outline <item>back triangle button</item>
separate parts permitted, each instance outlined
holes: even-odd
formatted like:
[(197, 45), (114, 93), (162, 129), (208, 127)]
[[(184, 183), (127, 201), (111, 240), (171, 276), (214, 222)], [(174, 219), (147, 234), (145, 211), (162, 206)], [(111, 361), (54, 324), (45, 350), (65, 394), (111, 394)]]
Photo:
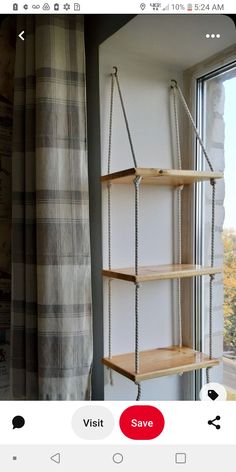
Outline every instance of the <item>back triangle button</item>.
[(58, 464), (60, 464), (61, 460), (61, 456), (60, 453), (57, 453), (50, 457), (51, 460)]

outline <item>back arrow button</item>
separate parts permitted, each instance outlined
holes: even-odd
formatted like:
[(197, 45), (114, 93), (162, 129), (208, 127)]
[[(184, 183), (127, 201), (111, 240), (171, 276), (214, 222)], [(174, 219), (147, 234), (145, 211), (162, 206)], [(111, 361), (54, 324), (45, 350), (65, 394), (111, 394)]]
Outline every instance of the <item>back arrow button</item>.
[(57, 453), (50, 457), (51, 460), (56, 463), (59, 464), (61, 463), (61, 454), (59, 453)]
[(24, 35), (25, 32), (23, 30), (18, 36), (23, 42), (25, 40)]

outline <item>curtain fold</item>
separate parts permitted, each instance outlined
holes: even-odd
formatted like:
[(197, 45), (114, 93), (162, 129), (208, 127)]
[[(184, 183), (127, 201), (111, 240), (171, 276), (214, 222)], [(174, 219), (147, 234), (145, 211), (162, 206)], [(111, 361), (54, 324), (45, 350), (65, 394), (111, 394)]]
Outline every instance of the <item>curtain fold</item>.
[(18, 41), (16, 53), (13, 131), (12, 198), (12, 334), (12, 388), (13, 398), (22, 399), (63, 400), (89, 400), (91, 392), (92, 334), (91, 283), (87, 160), (84, 44), (83, 18), (78, 15), (38, 15), (19, 18), (18, 31), (25, 30), (25, 42)]
[(12, 143), (12, 117), (13, 109), (12, 105), (13, 85), (15, 56), (14, 43), (15, 36), (14, 31), (14, 20), (6, 17), (0, 26), (0, 130), (0, 400), (8, 400), (10, 395), (10, 378), (9, 374), (10, 366), (9, 352), (10, 330), (11, 296), (11, 165)]

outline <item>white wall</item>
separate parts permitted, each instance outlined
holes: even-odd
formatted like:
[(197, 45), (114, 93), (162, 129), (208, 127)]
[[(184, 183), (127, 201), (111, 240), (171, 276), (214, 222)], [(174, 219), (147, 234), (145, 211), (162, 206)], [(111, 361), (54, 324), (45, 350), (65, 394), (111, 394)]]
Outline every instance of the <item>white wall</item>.
[[(171, 141), (169, 88), (171, 78), (177, 78), (181, 83), (182, 77), (166, 66), (144, 60), (138, 57), (125, 55), (125, 51), (114, 51), (111, 38), (100, 47), (100, 88), (101, 110), (102, 168), (102, 174), (107, 173), (108, 128), (110, 89), (110, 74), (114, 64), (119, 68), (120, 81), (129, 120), (138, 166), (171, 168), (174, 164)], [(150, 187), (141, 187), (140, 228), (140, 264), (167, 264), (173, 262), (173, 190), (167, 187)], [(172, 303), (173, 282), (169, 281), (142, 283), (140, 297), (140, 349), (167, 346), (177, 342)], [(112, 267), (132, 266), (134, 262), (134, 191), (132, 186), (112, 186)], [(134, 286), (130, 283), (114, 280), (112, 284), (113, 290), (112, 304), (113, 312), (113, 354), (129, 352), (134, 350)], [(112, 154), (112, 172), (134, 166), (132, 160), (121, 110), (116, 93), (115, 97)], [(143, 399), (153, 399), (174, 400), (183, 399), (180, 376), (172, 376), (143, 382)], [(105, 392), (105, 400), (135, 400), (137, 387), (130, 381), (114, 372), (114, 387), (106, 383)], [(107, 255), (107, 200), (106, 188), (103, 189), (103, 214), (104, 267), (108, 266)], [(104, 285), (105, 322), (104, 330), (105, 342), (105, 355), (107, 355), (107, 282), (105, 278)]]

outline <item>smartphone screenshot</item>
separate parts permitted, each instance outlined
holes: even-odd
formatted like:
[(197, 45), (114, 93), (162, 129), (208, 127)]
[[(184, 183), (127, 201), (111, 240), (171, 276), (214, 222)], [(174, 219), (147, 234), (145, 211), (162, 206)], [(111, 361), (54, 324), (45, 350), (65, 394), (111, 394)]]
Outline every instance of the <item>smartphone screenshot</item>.
[(67, 1), (2, 0), (0, 7), (0, 469), (8, 472), (77, 471), (125, 472), (150, 470), (196, 472), (234, 467), (236, 442), (236, 229), (235, 192), (236, 169), (235, 151), (236, 129), (236, 8), (233, 1), (194, 3), (141, 2)]

